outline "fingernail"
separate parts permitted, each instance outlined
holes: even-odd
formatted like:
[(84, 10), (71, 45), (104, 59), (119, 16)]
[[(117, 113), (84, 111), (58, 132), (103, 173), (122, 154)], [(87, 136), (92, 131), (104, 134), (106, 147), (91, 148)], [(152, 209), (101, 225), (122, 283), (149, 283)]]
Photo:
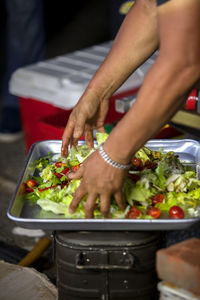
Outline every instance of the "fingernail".
[(80, 137), (81, 133), (80, 131), (75, 131), (74, 134), (74, 138), (76, 139)]

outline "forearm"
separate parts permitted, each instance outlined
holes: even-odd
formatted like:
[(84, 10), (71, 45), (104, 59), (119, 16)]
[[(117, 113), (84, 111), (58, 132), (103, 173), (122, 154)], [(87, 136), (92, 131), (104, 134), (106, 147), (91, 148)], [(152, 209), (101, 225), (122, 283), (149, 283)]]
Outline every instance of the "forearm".
[(138, 0), (126, 17), (113, 43), (111, 50), (103, 63), (94, 76), (89, 84), (88, 89), (95, 90), (98, 95), (103, 99), (112, 97), (111, 96), (122, 84), (130, 75), (134, 71), (154, 52), (157, 47), (158, 43), (157, 16), (157, 12), (156, 1), (142, 0)]
[[(200, 55), (199, 51), (200, 43), (198, 31), (199, 25), (199, 2), (195, 0), (182, 0), (173, 2), (179, 5), (178, 10), (173, 11), (173, 4), (170, 3), (163, 16), (161, 11), (160, 29), (161, 31), (161, 45), (159, 57), (145, 79), (136, 101), (131, 109), (113, 131), (110, 136), (105, 145), (105, 150), (113, 159), (122, 163), (127, 163), (133, 154), (167, 122), (182, 104), (184, 97), (193, 86), (200, 76)], [(175, 21), (182, 16), (184, 21), (182, 24)], [(192, 10), (190, 6), (193, 1)], [(166, 21), (169, 25), (167, 27)], [(196, 5), (193, 5), (195, 1)]]
[(143, 146), (145, 142), (154, 136), (162, 126), (168, 122), (173, 115), (182, 104), (188, 91), (183, 92), (182, 88), (186, 80), (180, 79), (179, 84), (175, 83), (175, 75), (173, 76), (171, 71), (168, 77), (161, 81), (163, 74), (166, 70), (163, 64), (163, 69), (157, 66), (158, 70), (152, 69), (149, 73), (137, 98), (136, 102), (122, 120), (118, 124), (111, 133), (110, 136), (105, 145), (105, 151), (115, 160), (122, 163), (126, 163), (130, 162), (131, 158), (136, 151)]

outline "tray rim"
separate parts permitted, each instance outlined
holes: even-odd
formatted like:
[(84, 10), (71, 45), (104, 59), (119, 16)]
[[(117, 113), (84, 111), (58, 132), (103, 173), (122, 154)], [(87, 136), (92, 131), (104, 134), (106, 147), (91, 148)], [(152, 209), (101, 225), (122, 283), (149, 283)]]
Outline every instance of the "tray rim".
[[(178, 228), (182, 229), (186, 229), (196, 223), (200, 222), (200, 218), (175, 219), (171, 220), (169, 219), (150, 220), (144, 219), (133, 219), (135, 220), (127, 219), (78, 219), (56, 218), (51, 218), (47, 219), (43, 218), (26, 218), (18, 217), (14, 216), (11, 212), (12, 206), (14, 205), (17, 193), (25, 172), (31, 156), (34, 150), (39, 144), (48, 143), (56, 143), (61, 144), (62, 141), (53, 139), (54, 140), (45, 140), (39, 141), (31, 145), (30, 149), (26, 158), (14, 192), (10, 202), (7, 210), (7, 214), (8, 218), (15, 222), (22, 227), (35, 229), (36, 228), (40, 229), (63, 230), (79, 230), (80, 225), (81, 223), (81, 230), (113, 230), (111, 231), (119, 230), (117, 231), (137, 230), (141, 231), (146, 230), (150, 231), (159, 230), (180, 230)], [(159, 143), (172, 144), (178, 143), (191, 142), (199, 147), (200, 147), (200, 142), (190, 139), (175, 139), (171, 140), (165, 139), (150, 139), (145, 145), (152, 143), (154, 144)], [(127, 225), (125, 229), (121, 229), (117, 227), (125, 223)], [(101, 228), (102, 225), (110, 226), (110, 229)], [(172, 228), (174, 224), (177, 224), (176, 228)], [(84, 141), (80, 141), (81, 145), (85, 143)], [(167, 224), (169, 228), (164, 228)], [(139, 225), (143, 225), (141, 229)], [(151, 228), (148, 227), (151, 223)], [(159, 228), (154, 228), (159, 226), (160, 224)], [(91, 229), (91, 224), (93, 225)]]

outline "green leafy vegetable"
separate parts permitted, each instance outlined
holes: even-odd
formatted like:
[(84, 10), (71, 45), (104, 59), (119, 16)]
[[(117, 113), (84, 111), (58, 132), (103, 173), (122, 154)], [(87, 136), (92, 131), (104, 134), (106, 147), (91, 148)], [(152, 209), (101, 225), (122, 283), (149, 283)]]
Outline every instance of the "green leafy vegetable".
[[(169, 218), (168, 212), (172, 206), (179, 206), (184, 212), (185, 217), (196, 217), (200, 216), (200, 183), (194, 170), (191, 166), (184, 166), (176, 155), (172, 152), (164, 153), (161, 148), (159, 151), (153, 151), (143, 146), (134, 156), (135, 159), (141, 161), (140, 168), (135, 164), (130, 170), (128, 175), (125, 179), (123, 187), (123, 192), (124, 198), (127, 204), (125, 211), (120, 211), (118, 206), (114, 198), (111, 199), (110, 214), (110, 218), (126, 218), (131, 208), (135, 207), (141, 211), (137, 218), (144, 219), (153, 219), (152, 215), (146, 214), (149, 208), (155, 207), (161, 210), (161, 217)], [(75, 193), (82, 180), (69, 180), (68, 172), (73, 171), (75, 166), (79, 166), (95, 149), (91, 149), (86, 145), (82, 144), (72, 148), (68, 156), (64, 160), (59, 153), (54, 155), (50, 153), (45, 157), (39, 159), (35, 164), (36, 169), (39, 170), (39, 175), (28, 177), (37, 183), (31, 188), (27, 186), (26, 199), (32, 203), (36, 203), (45, 211), (51, 211), (56, 214), (61, 214), (68, 218), (85, 218), (84, 208), (87, 195), (83, 198), (74, 214), (69, 214), (69, 207)], [(97, 148), (108, 138), (108, 133), (97, 133)], [(103, 218), (100, 208), (100, 203), (98, 198), (94, 213), (95, 218)]]

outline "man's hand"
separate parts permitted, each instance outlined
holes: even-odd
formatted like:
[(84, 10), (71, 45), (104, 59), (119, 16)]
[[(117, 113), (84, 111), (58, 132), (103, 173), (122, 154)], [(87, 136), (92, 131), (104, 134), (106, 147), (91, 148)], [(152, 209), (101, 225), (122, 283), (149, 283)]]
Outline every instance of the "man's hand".
[(96, 151), (88, 157), (81, 166), (76, 173), (69, 175), (71, 179), (77, 179), (82, 177), (81, 183), (75, 194), (70, 206), (69, 210), (72, 214), (76, 209), (84, 196), (87, 194), (87, 199), (85, 205), (85, 214), (86, 218), (93, 218), (93, 213), (96, 205), (96, 201), (99, 196), (100, 200), (100, 209), (104, 217), (107, 218), (109, 217), (110, 207), (110, 200), (113, 195), (120, 209), (123, 210), (125, 209), (125, 204), (122, 193), (122, 187), (126, 171), (114, 168), (105, 162), (97, 151)]
[(81, 136), (81, 135), (85, 133), (85, 139), (86, 143), (89, 147), (93, 147), (93, 129), (98, 129), (96, 130), (100, 132), (104, 132), (104, 123), (108, 110), (109, 106), (109, 102), (107, 99), (101, 100), (95, 92), (90, 90), (86, 90), (82, 97), (80, 99), (78, 103), (74, 108), (70, 116), (63, 134), (62, 141), (62, 147), (61, 152), (64, 157), (68, 151), (68, 147), (69, 143), (76, 145)]

